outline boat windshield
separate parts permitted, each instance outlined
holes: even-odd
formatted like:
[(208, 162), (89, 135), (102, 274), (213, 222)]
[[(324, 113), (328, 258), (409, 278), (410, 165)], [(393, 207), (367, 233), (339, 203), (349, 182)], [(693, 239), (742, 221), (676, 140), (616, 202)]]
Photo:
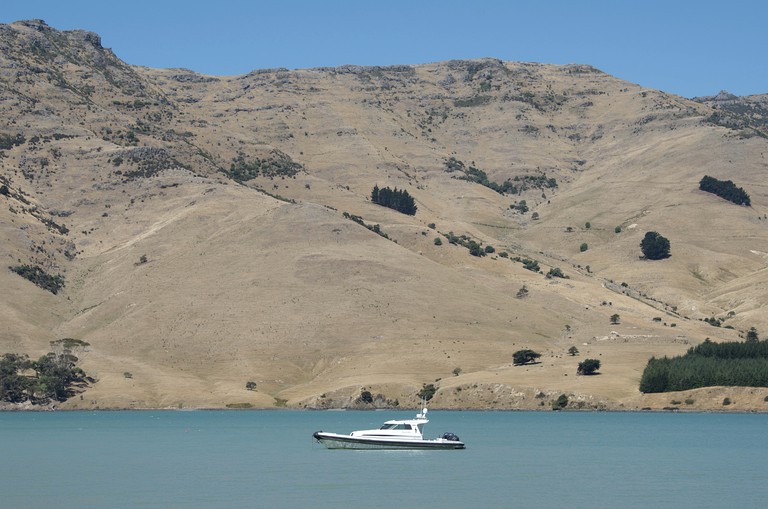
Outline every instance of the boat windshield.
[(413, 429), (410, 424), (402, 423), (386, 423), (381, 426), (380, 430), (411, 430)]

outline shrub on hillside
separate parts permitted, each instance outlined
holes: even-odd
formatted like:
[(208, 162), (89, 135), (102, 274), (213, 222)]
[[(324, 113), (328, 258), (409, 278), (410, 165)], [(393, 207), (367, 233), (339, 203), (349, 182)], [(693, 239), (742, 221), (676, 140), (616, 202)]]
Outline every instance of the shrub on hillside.
[(568, 404), (568, 398), (565, 394), (561, 394), (557, 399), (552, 402), (552, 410), (557, 411), (558, 411), (565, 408)]
[(424, 384), (422, 388), (418, 394), (419, 399), (422, 399), (428, 401), (432, 399), (434, 395), (437, 391), (436, 385), (429, 383), (431, 384)]

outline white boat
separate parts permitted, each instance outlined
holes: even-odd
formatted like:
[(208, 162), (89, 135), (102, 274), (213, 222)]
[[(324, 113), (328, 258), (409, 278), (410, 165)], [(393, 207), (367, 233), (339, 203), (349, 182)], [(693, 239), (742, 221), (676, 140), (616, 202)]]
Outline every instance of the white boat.
[(445, 433), (440, 437), (433, 439), (424, 439), (423, 434), (424, 427), (428, 422), (426, 408), (422, 408), (421, 412), (417, 414), (415, 419), (399, 420), (388, 420), (378, 429), (354, 431), (347, 435), (321, 431), (314, 432), (313, 436), (317, 441), (329, 449), (465, 449), (465, 445), (454, 433)]

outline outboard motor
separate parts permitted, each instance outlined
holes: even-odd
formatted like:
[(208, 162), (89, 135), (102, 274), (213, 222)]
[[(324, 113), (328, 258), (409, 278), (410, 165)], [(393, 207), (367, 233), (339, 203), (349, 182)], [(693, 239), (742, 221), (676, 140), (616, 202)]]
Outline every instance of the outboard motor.
[(460, 441), (460, 439), (456, 434), (448, 432), (447, 432), (442, 435), (443, 439), (451, 441)]

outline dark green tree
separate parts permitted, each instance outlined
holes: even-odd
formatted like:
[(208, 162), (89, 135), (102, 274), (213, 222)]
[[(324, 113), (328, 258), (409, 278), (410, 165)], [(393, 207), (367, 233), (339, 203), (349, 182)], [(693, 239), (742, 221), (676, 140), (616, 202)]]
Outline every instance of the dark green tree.
[(41, 357), (36, 361), (30, 360), (27, 355), (5, 354), (0, 358), (0, 400), (15, 403), (30, 401), (34, 404), (46, 403), (52, 400), (64, 401), (78, 392), (93, 380), (87, 377), (84, 371), (75, 365), (79, 359), (72, 352), (87, 351), (88, 343), (77, 339), (67, 338), (51, 342), (53, 351)]
[(601, 364), (599, 360), (595, 359), (585, 359), (584, 361), (579, 363), (577, 370), (577, 374), (582, 375), (591, 375), (595, 374), (600, 367)]
[(554, 267), (550, 269), (546, 275), (547, 278), (550, 279), (554, 277), (568, 279), (569, 277), (564, 274), (562, 270), (558, 267)]
[(639, 390), (643, 393), (657, 393), (667, 391), (668, 383), (668, 358), (658, 359), (652, 357), (648, 362), (641, 377)]
[(513, 357), (513, 365), (524, 365), (533, 362), (537, 359), (541, 357), (541, 354), (529, 349), (522, 349), (514, 352)]
[(28, 265), (24, 265), (8, 267), (14, 272), (35, 284), (41, 288), (56, 294), (64, 287), (65, 283), (64, 277), (58, 274), (53, 276), (49, 274), (39, 266)]
[(0, 401), (4, 401), (14, 403), (19, 403), (27, 400), (33, 379), (23, 374), (22, 373), (32, 368), (33, 364), (26, 355), (19, 355), (11, 353), (6, 353), (0, 359)]
[(470, 240), (467, 244), (468, 250), (469, 248), (469, 253), (473, 256), (480, 257), (485, 256), (485, 252), (482, 248), (480, 244), (473, 240)]
[(658, 260), (670, 257), (670, 244), (669, 240), (653, 230), (646, 233), (640, 244), (641, 249), (645, 258), (651, 260)]
[(579, 352), (578, 348), (575, 346), (571, 346), (568, 350), (569, 355), (574, 356), (576, 356)]
[(699, 186), (700, 190), (711, 193), (739, 205), (751, 206), (751, 201), (749, 196), (743, 188), (737, 186), (730, 180), (722, 181), (706, 175), (701, 180)]
[(390, 187), (380, 188), (375, 184), (371, 194), (371, 201), (375, 203), (408, 215), (415, 215), (417, 208), (415, 201), (406, 190), (391, 189)]

